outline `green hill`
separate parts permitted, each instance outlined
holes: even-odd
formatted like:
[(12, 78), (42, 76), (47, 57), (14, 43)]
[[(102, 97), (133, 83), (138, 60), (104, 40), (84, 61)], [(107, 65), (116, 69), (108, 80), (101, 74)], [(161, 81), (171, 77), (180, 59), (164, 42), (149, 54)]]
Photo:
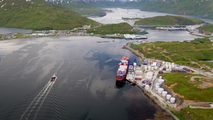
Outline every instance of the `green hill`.
[(192, 15), (208, 17), (213, 17), (213, 1), (211, 0), (148, 0), (150, 1), (144, 0), (139, 1), (141, 2), (133, 2), (124, 4), (123, 6), (128, 7), (134, 8), (138, 8), (144, 11), (153, 11), (170, 13), (186, 15)]
[(168, 16), (159, 16), (150, 18), (146, 18), (140, 19), (141, 20), (135, 22), (135, 25), (155, 25), (153, 26), (157, 25), (155, 26), (172, 25), (191, 25), (203, 23), (203, 21), (198, 19), (185, 17), (177, 16), (172, 16), (166, 15)]
[(85, 25), (96, 23), (96, 22), (85, 17), (83, 17), (78, 14), (74, 12), (69, 10), (65, 10), (57, 7), (42, 0), (32, 0), (28, 2), (25, 1), (27, 0), (5, 0), (2, 2), (0, 2), (0, 7), (1, 5), (0, 12), (0, 26), (3, 27), (21, 28), (28, 29), (34, 29), (32, 30), (41, 29), (70, 29)]
[(85, 2), (72, 2), (68, 4), (62, 4), (66, 9), (74, 11), (81, 15), (90, 15), (99, 16), (103, 15), (102, 16), (106, 15), (105, 11), (100, 9), (101, 8), (98, 8), (89, 3)]
[(89, 33), (102, 34), (112, 34), (116, 33), (125, 34), (134, 34), (137, 32), (135, 31), (130, 31), (134, 28), (132, 26), (127, 23), (121, 23), (117, 24), (113, 24), (101, 25), (101, 26), (96, 28), (92, 28), (86, 31)]
[(213, 33), (213, 24), (207, 24), (199, 28), (200, 32), (202, 33), (209, 34)]

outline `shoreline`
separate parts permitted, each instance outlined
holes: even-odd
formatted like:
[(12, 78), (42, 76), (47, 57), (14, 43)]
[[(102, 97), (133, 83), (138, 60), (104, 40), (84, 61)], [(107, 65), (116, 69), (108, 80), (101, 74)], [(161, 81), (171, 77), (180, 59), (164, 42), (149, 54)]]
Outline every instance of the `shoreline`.
[[(154, 96), (148, 91), (140, 86), (140, 85), (136, 83), (137, 87), (139, 87), (143, 92), (145, 94), (154, 101), (157, 105), (161, 107), (161, 109), (165, 110), (165, 111), (171, 115), (175, 120), (179, 120), (175, 115), (171, 113), (172, 112), (163, 105), (165, 104), (163, 104)], [(145, 59), (144, 55), (138, 52), (137, 52), (128, 46), (128, 44), (129, 44), (131, 43), (127, 43), (124, 47), (123, 45), (123, 48), (128, 50), (134, 54), (134, 55), (138, 56), (138, 60), (142, 63), (143, 61), (141, 60)], [(152, 83), (153, 85), (153, 82)], [(151, 88), (152, 90), (152, 87)]]
[[(144, 93), (150, 98), (164, 110), (168, 113), (176, 120), (180, 119), (175, 115), (182, 115), (178, 112), (182, 109), (187, 108), (187, 106), (192, 109), (192, 108), (207, 109), (213, 109), (213, 107), (209, 106), (210, 107), (201, 107), (203, 106), (193, 107), (194, 103), (195, 105), (200, 103), (200, 102), (194, 101), (196, 102), (187, 102), (187, 100), (183, 99), (180, 98), (179, 94), (175, 93), (171, 88), (171, 90), (163, 83), (161, 87), (163, 88), (176, 99), (176, 102), (172, 104), (171, 103), (167, 101), (160, 95), (156, 93), (156, 87), (154, 90), (154, 87), (155, 79), (158, 78), (158, 71), (152, 71), (153, 73), (153, 77), (151, 80), (151, 84), (150, 88), (146, 89), (143, 87), (142, 86), (141, 81), (137, 81), (136, 79), (136, 84), (143, 92)], [(144, 55), (137, 50), (132, 49), (129, 45), (132, 43), (130, 42), (123, 46), (123, 49), (127, 49), (128, 50), (133, 54), (137, 56), (138, 56), (138, 59), (142, 64), (144, 59), (149, 61), (154, 59), (151, 59), (144, 57)], [(188, 66), (183, 65), (182, 67), (186, 67), (193, 71), (198, 71), (194, 68), (192, 68)], [(208, 104), (213, 105), (213, 102), (201, 102), (201, 103)], [(206, 74), (200, 74), (205, 76), (206, 77), (213, 78), (213, 76), (210, 76)], [(155, 59), (157, 61), (161, 61), (162, 63), (162, 60), (159, 60)], [(130, 82), (132, 81), (126, 80)], [(143, 70), (142, 67), (141, 69)], [(145, 68), (144, 70), (146, 71)], [(144, 72), (143, 74), (145, 74)], [(143, 78), (145, 78), (144, 76)]]

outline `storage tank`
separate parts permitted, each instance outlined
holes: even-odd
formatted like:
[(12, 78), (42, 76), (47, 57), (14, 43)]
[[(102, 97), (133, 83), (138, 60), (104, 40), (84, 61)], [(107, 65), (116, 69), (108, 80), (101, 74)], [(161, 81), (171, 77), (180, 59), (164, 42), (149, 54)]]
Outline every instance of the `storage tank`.
[(166, 98), (166, 96), (168, 92), (167, 91), (163, 91), (162, 93), (162, 97)]
[(164, 79), (158, 79), (158, 83), (161, 85), (162, 83), (163, 85)]
[(172, 68), (176, 67), (174, 66), (176, 65), (172, 65)]
[(161, 79), (162, 79), (162, 76), (158, 77)]
[(165, 65), (165, 62), (163, 60), (162, 64)]
[(171, 96), (172, 95), (168, 94), (166, 96), (166, 100), (170, 100)]
[(147, 70), (147, 66), (144, 66), (144, 69)]
[(148, 66), (148, 70), (152, 69), (151, 68), (151, 66)]
[(160, 86), (160, 84), (159, 83), (155, 83), (155, 86)]
[(151, 88), (150, 87), (149, 85), (145, 85), (145, 89), (147, 90)]
[(155, 86), (155, 90), (157, 91), (159, 87), (160, 89), (160, 86), (159, 86)]
[(134, 62), (133, 64), (135, 68), (137, 65), (138, 64)]
[(161, 95), (163, 90), (165, 89), (161, 88), (158, 88), (158, 94)]
[(173, 97), (170, 98), (170, 103), (174, 104), (175, 102), (175, 98)]

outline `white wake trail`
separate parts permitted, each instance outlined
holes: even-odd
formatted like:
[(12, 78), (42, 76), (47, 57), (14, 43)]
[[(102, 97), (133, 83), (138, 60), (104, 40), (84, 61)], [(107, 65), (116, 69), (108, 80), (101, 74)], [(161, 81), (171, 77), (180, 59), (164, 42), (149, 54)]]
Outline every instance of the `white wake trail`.
[(43, 103), (43, 101), (44, 101), (46, 97), (49, 93), (55, 81), (53, 82), (51, 82), (49, 81), (38, 94), (33, 100), (22, 115), (20, 119), (21, 120), (23, 119), (26, 114), (27, 113), (28, 113), (26, 117), (24, 118), (28, 119), (28, 118), (33, 111), (41, 100), (44, 95), (44, 100), (43, 98), (42, 103), (39, 107), (39, 108), (36, 113), (36, 115), (38, 111)]
[(43, 103), (50, 91), (55, 82), (56, 81), (54, 81), (49, 88), (49, 89), (43, 99), (37, 111), (36, 112), (35, 116), (34, 116), (33, 120), (35, 120), (36, 117), (38, 112), (43, 104)]

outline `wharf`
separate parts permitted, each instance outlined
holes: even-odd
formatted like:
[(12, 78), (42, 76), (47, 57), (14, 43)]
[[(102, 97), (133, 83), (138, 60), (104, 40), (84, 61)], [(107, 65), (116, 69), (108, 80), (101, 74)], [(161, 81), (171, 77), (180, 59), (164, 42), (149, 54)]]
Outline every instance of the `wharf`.
[[(176, 64), (159, 60), (149, 59), (145, 58), (144, 55), (137, 50), (132, 49), (129, 45), (132, 43), (129, 43), (123, 47), (129, 50), (138, 57), (138, 58), (143, 64), (143, 60), (147, 60), (146, 65), (141, 65), (141, 70), (143, 71), (141, 75), (142, 76), (142, 80), (136, 80), (136, 82), (134, 81), (135, 84), (144, 91), (144, 93), (155, 101), (155, 103), (159, 105), (160, 107), (166, 111), (171, 114), (171, 115), (175, 120), (179, 120), (178, 119), (175, 115), (170, 112), (173, 111), (179, 111), (179, 110), (187, 107), (188, 106), (191, 108), (209, 109), (213, 109), (213, 102), (203, 102), (204, 106), (200, 105), (202, 103), (198, 102), (195, 102), (189, 103), (181, 100), (178, 95), (168, 88), (162, 83), (157, 88), (157, 82), (155, 81), (163, 80), (161, 76), (159, 74), (161, 74), (161, 72), (165, 73), (174, 72), (189, 72), (193, 71), (192, 75), (193, 74), (201, 74), (207, 77), (212, 78), (213, 78), (213, 74), (201, 71), (201, 70), (187, 66), (182, 65), (180, 66)], [(149, 87), (144, 87), (144, 85), (143, 81), (145, 81), (147, 80), (151, 81), (151, 84), (149, 84)], [(153, 67), (153, 62), (157, 62), (162, 63), (161, 66), (155, 67)], [(150, 78), (148, 77), (147, 79), (147, 74), (149, 73), (152, 72), (152, 77)], [(162, 86), (163, 92), (159, 93), (158, 88)], [(170, 98), (168, 100), (167, 95), (171, 95)], [(173, 101), (171, 100), (171, 96), (173, 97), (173, 100), (175, 99), (175, 101)], [(165, 95), (163, 93), (167, 92), (166, 94), (166, 98)], [(208, 104), (209, 104), (209, 106), (205, 106)], [(159, 78), (156, 77), (160, 76)], [(164, 69), (165, 67), (166, 69), (166, 70)], [(180, 71), (183, 70), (185, 71)]]
[[(137, 82), (135, 83), (132, 81), (128, 81), (130, 82), (137, 85), (139, 88), (143, 90), (145, 94), (151, 98), (164, 110), (171, 114), (172, 117), (176, 120), (178, 120), (178, 118), (171, 113), (170, 110), (173, 110), (177, 108), (178, 104), (176, 103), (171, 103), (165, 99), (165, 98), (161, 96), (163, 95), (159, 95), (155, 89), (154, 91), (154, 87), (155, 81), (159, 74), (159, 71), (163, 69), (163, 68), (166, 63), (166, 62), (162, 65), (156, 69), (156, 67), (154, 68), (151, 63), (156, 62), (163, 62), (159, 60), (147, 59), (146, 59), (148, 62), (148, 64), (146, 65), (137, 66), (138, 69), (139, 67), (142, 71), (142, 74), (140, 76), (143, 78), (140, 80), (134, 80)], [(147, 80), (151, 81), (151, 83), (150, 87), (144, 87), (144, 83), (141, 83), (145, 80)], [(164, 71), (164, 73), (172, 71), (171, 70), (171, 68), (166, 71)], [(129, 77), (127, 73), (127, 78)], [(141, 58), (140, 60), (142, 61)], [(176, 97), (175, 95), (174, 97)]]

